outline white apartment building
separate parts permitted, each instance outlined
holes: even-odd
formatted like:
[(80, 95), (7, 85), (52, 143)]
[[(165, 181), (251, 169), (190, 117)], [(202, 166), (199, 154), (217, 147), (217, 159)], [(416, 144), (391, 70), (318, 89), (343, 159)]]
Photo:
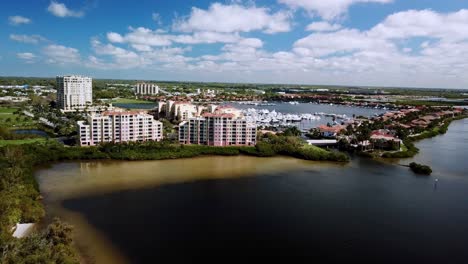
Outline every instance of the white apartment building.
[(217, 110), (213, 113), (205, 113), (200, 117), (191, 118), (179, 124), (179, 142), (182, 144), (198, 144), (216, 146), (252, 146), (256, 144), (256, 137), (257, 127), (255, 123), (248, 121), (238, 113), (236, 113), (236, 109), (225, 107), (221, 107), (221, 109)]
[(59, 108), (65, 111), (72, 111), (78, 109), (82, 110), (88, 105), (92, 105), (92, 78), (76, 75), (71, 75), (67, 76), (56, 76), (57, 86), (57, 104)]
[(81, 146), (93, 146), (101, 143), (110, 142), (116, 143), (129, 142), (160, 141), (163, 137), (163, 126), (161, 122), (154, 120), (153, 116), (144, 112), (134, 111), (108, 111), (101, 114), (93, 114), (89, 115), (87, 121), (78, 121), (78, 131), (80, 143)]
[(140, 95), (157, 95), (159, 92), (159, 86), (152, 83), (137, 83), (137, 85), (135, 87), (135, 94)]

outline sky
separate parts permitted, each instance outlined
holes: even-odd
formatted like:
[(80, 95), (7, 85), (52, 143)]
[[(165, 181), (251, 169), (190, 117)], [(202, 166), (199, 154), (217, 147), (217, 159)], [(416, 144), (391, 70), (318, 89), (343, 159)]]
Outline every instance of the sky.
[(3, 0), (0, 5), (0, 75), (50, 77), (67, 74), (80, 74), (98, 78), (188, 81), (342, 85), (443, 88), (468, 88), (468, 0), (234, 0), (226, 1), (188, 0), (53, 0)]

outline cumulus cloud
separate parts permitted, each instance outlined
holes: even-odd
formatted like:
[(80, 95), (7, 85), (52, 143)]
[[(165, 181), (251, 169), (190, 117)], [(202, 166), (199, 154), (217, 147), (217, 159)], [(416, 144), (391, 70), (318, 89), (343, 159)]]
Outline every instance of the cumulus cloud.
[(335, 31), (341, 28), (341, 25), (337, 24), (330, 24), (329, 22), (321, 21), (319, 22), (314, 22), (308, 25), (306, 28), (307, 31), (313, 31), (322, 32), (331, 31)]
[(278, 2), (282, 3), (290, 7), (295, 9), (300, 8), (304, 9), (310, 13), (321, 17), (326, 20), (330, 20), (335, 19), (341, 16), (346, 13), (351, 5), (359, 3), (380, 3), (384, 4), (393, 2), (393, 0), (278, 0)]
[(227, 33), (238, 32), (262, 31), (271, 34), (281, 32), (287, 32), (291, 30), (290, 18), (290, 14), (284, 11), (273, 13), (267, 8), (251, 6), (244, 6), (237, 4), (226, 5), (219, 3), (214, 3), (206, 10), (193, 7), (190, 15), (186, 18), (176, 20), (173, 26), (174, 30), (185, 32), (202, 31)]
[(36, 44), (42, 41), (46, 41), (47, 40), (43, 37), (39, 35), (26, 35), (10, 34), (9, 38), (14, 41), (25, 43), (34, 44)]
[(110, 42), (117, 43), (122, 43), (124, 42), (124, 38), (119, 34), (114, 32), (108, 32), (107, 34), (107, 38)]
[(16, 54), (19, 59), (23, 60), (27, 63), (32, 63), (36, 57), (36, 55), (32, 53), (28, 52), (24, 52), (26, 53), (18, 53)]
[(89, 56), (86, 65), (93, 68), (106, 69), (119, 69), (142, 68), (152, 65), (156, 65), (167, 68), (176, 66), (184, 68), (188, 66), (184, 63), (192, 59), (181, 55), (190, 49), (190, 47), (183, 48), (177, 47), (172, 48), (166, 47), (158, 48), (154, 49), (150, 47), (131, 45), (136, 51), (129, 50), (124, 48), (118, 47), (111, 44), (104, 44), (94, 38), (91, 43), (96, 56)]
[(389, 39), (396, 38), (421, 37), (429, 37), (454, 40), (453, 41), (466, 39), (468, 36), (468, 9), (462, 9), (461, 11), (446, 14), (437, 12), (430, 10), (410, 10), (396, 13), (389, 16), (381, 23), (374, 27), (369, 33), (371, 37), (377, 37)]
[(142, 27), (130, 28), (130, 32), (124, 35), (114, 32), (107, 32), (107, 39), (113, 43), (127, 43), (139, 51), (143, 49), (148, 50), (148, 47), (169, 46), (174, 43), (189, 44), (197, 44), (226, 43), (230, 43), (238, 41), (242, 39), (238, 33), (205, 32), (195, 32), (191, 34), (168, 34), (167, 32), (160, 30), (153, 30)]
[(55, 16), (60, 17), (80, 17), (84, 16), (84, 12), (82, 11), (77, 11), (69, 9), (65, 4), (54, 1), (51, 1), (47, 9), (48, 11), (49, 12)]
[(106, 35), (109, 41), (115, 43), (129, 43), (133, 45), (159, 46), (164, 46), (171, 45), (170, 37), (164, 34), (159, 33), (159, 31), (154, 31), (150, 29), (142, 27), (136, 28), (130, 28), (130, 32), (123, 36), (114, 32), (110, 32)]
[(190, 35), (185, 34), (179, 35), (174, 35), (170, 36), (171, 40), (177, 43), (188, 44), (201, 44), (224, 43), (230, 43), (239, 41), (241, 38), (238, 33), (231, 33), (209, 32), (195, 32)]
[(22, 16), (18, 16), (19, 15), (15, 16), (11, 16), (8, 18), (10, 26), (11, 25), (17, 25), (28, 24), (32, 22), (32, 20), (28, 18)]
[[(294, 42), (292, 46), (275, 52), (268, 51), (263, 40), (253, 34), (233, 26), (236, 30), (216, 31), (212, 28), (204, 31), (198, 29), (185, 33), (177, 33), (145, 28), (131, 28), (124, 34), (113, 32), (107, 34), (108, 44), (97, 41), (92, 42), (94, 55), (88, 57), (85, 64), (90, 67), (102, 69), (131, 69), (129, 68), (163, 70), (167, 73), (196, 80), (251, 81), (267, 82), (320, 83), (358, 85), (419, 86), (439, 87), (468, 85), (468, 61), (468, 30), (465, 26), (468, 22), (468, 9), (450, 13), (440, 13), (429, 10), (408, 10), (390, 15), (374, 26), (367, 30), (343, 27), (335, 23), (324, 21), (314, 22), (308, 26), (310, 33)], [(185, 55), (190, 48), (185, 45), (195, 45), (209, 43), (224, 43), (220, 49), (192, 57)]]
[(42, 49), (42, 53), (48, 58), (47, 62), (51, 63), (62, 64), (70, 64), (79, 63), (80, 61), (80, 54), (78, 50), (74, 48), (64, 46), (62, 45), (53, 44), (46, 46)]

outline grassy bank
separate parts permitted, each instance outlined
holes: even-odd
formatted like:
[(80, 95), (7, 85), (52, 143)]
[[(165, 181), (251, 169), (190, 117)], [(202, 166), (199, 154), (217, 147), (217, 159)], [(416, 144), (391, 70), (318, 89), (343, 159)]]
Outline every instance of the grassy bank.
[(47, 139), (42, 137), (37, 137), (39, 138), (22, 139), (14, 140), (0, 140), (0, 147), (11, 145), (18, 145), (27, 144), (38, 143), (42, 143), (46, 142)]
[[(44, 217), (45, 213), (36, 181), (33, 175), (33, 166), (40, 163), (39, 155), (43, 155), (43, 160), (48, 160), (48, 147), (43, 144), (36, 144), (16, 145), (11, 145), (0, 147), (0, 263), (79, 263), (72, 240), (71, 235), (72, 229), (66, 225), (57, 220), (43, 231), (37, 232), (26, 238), (18, 239), (12, 237), (12, 228), (17, 223), (23, 223), (38, 222)], [(35, 150), (44, 150), (40, 153), (36, 153)]]

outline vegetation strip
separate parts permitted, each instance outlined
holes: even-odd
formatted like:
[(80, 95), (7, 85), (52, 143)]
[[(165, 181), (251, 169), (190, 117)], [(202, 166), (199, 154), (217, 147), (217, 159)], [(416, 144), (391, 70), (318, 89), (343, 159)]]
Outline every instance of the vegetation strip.
[(403, 143), (406, 148), (406, 150), (395, 152), (387, 152), (382, 155), (383, 158), (410, 158), (415, 156), (420, 150), (414, 145), (414, 142), (424, 139), (431, 138), (436, 136), (441, 135), (446, 133), (451, 122), (456, 120), (460, 120), (468, 117), (468, 116), (464, 115), (456, 117), (447, 119), (443, 121), (443, 125), (439, 127), (432, 128), (431, 130), (427, 130), (415, 136), (406, 138)]

